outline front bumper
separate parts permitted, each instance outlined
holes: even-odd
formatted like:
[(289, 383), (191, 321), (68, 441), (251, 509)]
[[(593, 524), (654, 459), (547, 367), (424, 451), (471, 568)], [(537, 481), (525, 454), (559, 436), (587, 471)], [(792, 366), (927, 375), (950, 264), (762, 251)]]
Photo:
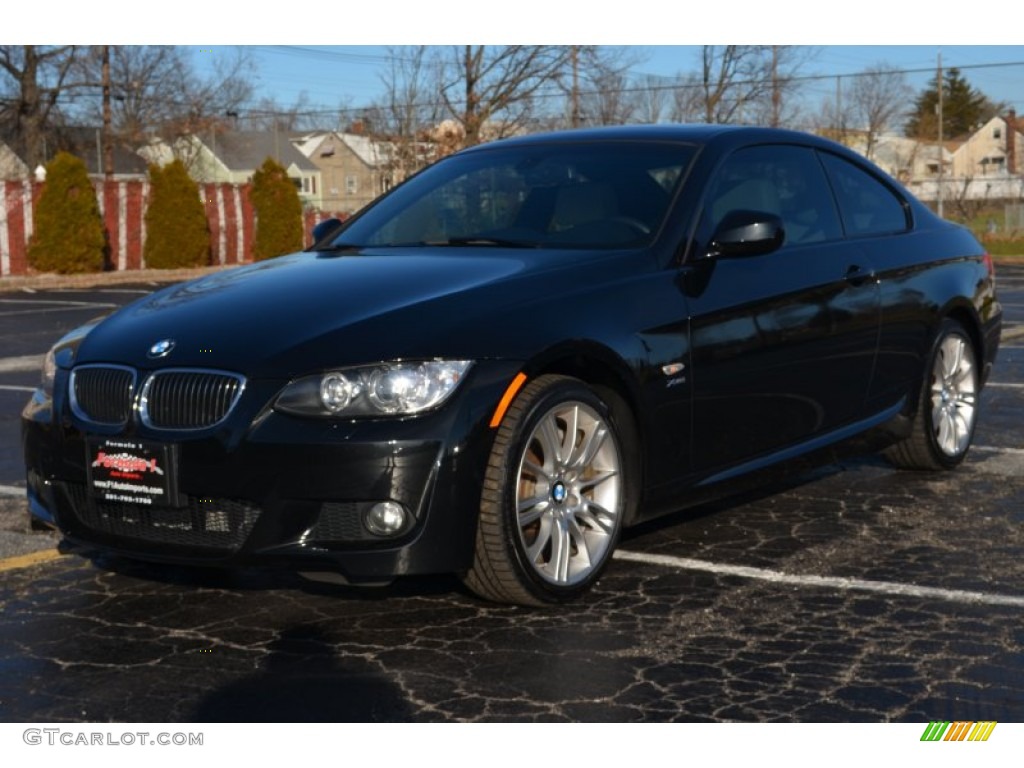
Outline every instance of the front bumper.
[[(59, 375), (52, 400), (38, 390), (22, 412), (22, 430), (30, 509), (34, 516), (57, 527), (71, 544), (157, 562), (230, 566), (278, 566), (306, 572), (335, 572), (352, 582), (379, 581), (406, 574), (463, 571), (471, 564), (481, 483), (494, 434), (486, 425), (516, 365), (479, 363), (450, 402), (436, 412), (409, 419), (336, 422), (293, 417), (266, 408), (279, 384), (251, 388), (245, 395), (253, 399), (215, 430), (199, 435), (162, 434), (133, 422), (117, 433), (91, 428), (73, 415), (61, 393), (66, 391), (66, 372)], [(166, 507), (103, 501), (88, 492), (86, 467), (88, 438), (95, 436), (129, 437), (174, 445), (179, 505)], [(394, 536), (374, 534), (364, 522), (371, 507), (385, 501), (401, 504), (409, 520)]]

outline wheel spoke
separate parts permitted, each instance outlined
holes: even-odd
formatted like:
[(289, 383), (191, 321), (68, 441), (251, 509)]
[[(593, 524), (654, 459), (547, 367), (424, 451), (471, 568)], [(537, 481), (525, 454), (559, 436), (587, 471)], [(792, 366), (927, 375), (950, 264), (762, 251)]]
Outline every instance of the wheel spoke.
[(553, 522), (551, 529), (551, 555), (550, 564), (555, 580), (559, 583), (567, 583), (569, 576), (569, 567), (571, 556), (571, 539), (564, 519)]
[(585, 501), (581, 508), (576, 512), (576, 518), (580, 520), (594, 531), (609, 535), (614, 531), (614, 516), (600, 505), (590, 501)]
[(607, 470), (609, 471), (600, 472), (594, 476), (586, 479), (580, 483), (579, 487), (581, 492), (585, 492), (594, 488), (604, 482), (617, 476), (618, 472), (614, 470)]
[(590, 545), (584, 532), (575, 518), (568, 520), (568, 530), (571, 537), (576, 546), (576, 554), (574, 558), (577, 562), (582, 561), (582, 567), (590, 567), (592, 564)]
[(970, 436), (971, 428), (971, 422), (969, 417), (958, 410), (951, 415), (951, 422), (954, 435), (954, 447), (957, 453), (964, 449)]
[(952, 455), (951, 445), (953, 428), (952, 421), (949, 415), (944, 409), (940, 409), (938, 420), (938, 432), (937, 441), (942, 450), (946, 453)]
[(575, 467), (584, 468), (592, 464), (605, 441), (608, 435), (608, 430), (602, 425), (598, 425), (595, 429), (590, 431), (580, 449), (577, 459), (573, 462)]
[[(976, 386), (973, 366), (966, 364), (959, 371), (954, 374), (953, 383), (959, 388), (963, 388), (972, 391), (976, 390)], [(969, 386), (962, 386), (969, 381)]]
[(534, 462), (525, 458), (522, 465), (524, 470), (535, 475), (550, 485), (552, 478), (551, 474), (548, 469), (540, 466)]
[(540, 423), (540, 433), (538, 437), (541, 443), (544, 453), (545, 461), (545, 465), (561, 466), (563, 463), (563, 458), (561, 452), (561, 440), (558, 434), (558, 430), (554, 414), (551, 414)]
[(566, 426), (561, 447), (560, 457), (566, 466), (571, 465), (579, 428), (579, 406), (573, 406), (566, 418)]
[(522, 528), (533, 523), (543, 514), (548, 510), (550, 503), (547, 496), (539, 496), (526, 499), (520, 500), (518, 504), (518, 523)]
[(526, 553), (530, 562), (539, 567), (544, 564), (540, 561), (541, 554), (552, 537), (552, 531), (555, 527), (554, 522), (551, 517), (547, 516), (540, 517), (540, 527), (533, 542), (526, 549)]

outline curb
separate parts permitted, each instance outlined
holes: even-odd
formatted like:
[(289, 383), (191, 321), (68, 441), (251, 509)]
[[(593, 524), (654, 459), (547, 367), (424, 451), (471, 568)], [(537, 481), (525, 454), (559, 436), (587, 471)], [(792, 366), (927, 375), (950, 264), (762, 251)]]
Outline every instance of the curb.
[(243, 264), (196, 268), (163, 270), (153, 269), (71, 275), (45, 274), (26, 276), (5, 276), (0, 279), (0, 293), (6, 292), (76, 288), (88, 288), (124, 284), (152, 284), (177, 283), (244, 265)]

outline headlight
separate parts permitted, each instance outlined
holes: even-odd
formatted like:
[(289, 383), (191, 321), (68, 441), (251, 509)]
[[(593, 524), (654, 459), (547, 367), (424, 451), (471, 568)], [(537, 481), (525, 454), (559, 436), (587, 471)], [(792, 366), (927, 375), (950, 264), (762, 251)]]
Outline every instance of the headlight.
[(47, 395), (52, 395), (57, 368), (55, 356), (55, 351), (56, 347), (51, 347), (44, 358), (41, 375), (41, 384), (42, 388)]
[(275, 406), (278, 410), (299, 415), (329, 417), (368, 417), (413, 415), (437, 407), (453, 393), (471, 366), (471, 361), (436, 360), (420, 362), (399, 362), (334, 370), (303, 378), (289, 384), (278, 397)]

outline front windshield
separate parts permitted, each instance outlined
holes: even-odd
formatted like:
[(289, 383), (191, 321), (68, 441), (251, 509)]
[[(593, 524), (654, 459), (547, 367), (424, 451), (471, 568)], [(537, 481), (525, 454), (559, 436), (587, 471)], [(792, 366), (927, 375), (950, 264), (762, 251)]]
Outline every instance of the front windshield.
[(512, 247), (565, 247), (610, 248), (640, 246), (649, 243), (659, 231), (674, 193), (695, 151), (691, 144), (607, 142), (556, 143), (503, 146), (499, 143), (482, 150), (454, 156), (426, 169), (346, 226), (328, 247), (390, 247), (434, 245), (470, 245)]

